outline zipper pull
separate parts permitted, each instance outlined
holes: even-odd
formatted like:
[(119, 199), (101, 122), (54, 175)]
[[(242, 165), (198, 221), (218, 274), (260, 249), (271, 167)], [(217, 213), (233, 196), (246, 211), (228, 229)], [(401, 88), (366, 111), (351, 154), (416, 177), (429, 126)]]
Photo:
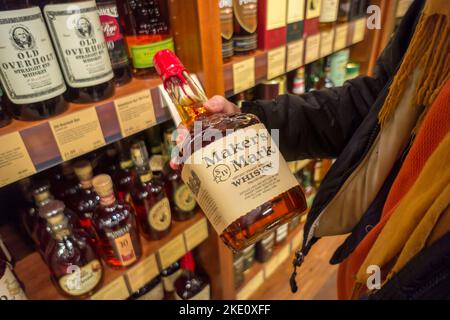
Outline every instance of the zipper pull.
[(296, 293), (298, 289), (297, 283), (296, 281), (297, 271), (296, 273), (297, 267), (300, 267), (304, 260), (304, 256), (302, 251), (299, 248), (295, 253), (295, 257), (292, 263), (294, 268), (290, 278), (290, 285), (292, 293)]

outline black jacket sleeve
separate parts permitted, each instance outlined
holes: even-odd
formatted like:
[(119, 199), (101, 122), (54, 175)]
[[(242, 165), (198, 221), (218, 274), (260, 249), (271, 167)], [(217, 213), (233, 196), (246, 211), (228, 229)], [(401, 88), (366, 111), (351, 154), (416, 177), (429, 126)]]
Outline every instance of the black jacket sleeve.
[(394, 74), (408, 45), (418, 15), (423, 4), (423, 0), (418, 0), (413, 3), (410, 9), (393, 37), (377, 61), (373, 77), (363, 76), (345, 82), (343, 86), (334, 88), (315, 91), (299, 96), (287, 94), (270, 101), (259, 100), (252, 102), (243, 102), (242, 111), (252, 113), (258, 116), (268, 129), (279, 129), (279, 147), (287, 161), (308, 158), (324, 158), (337, 157), (367, 114), (383, 87), (387, 85)]

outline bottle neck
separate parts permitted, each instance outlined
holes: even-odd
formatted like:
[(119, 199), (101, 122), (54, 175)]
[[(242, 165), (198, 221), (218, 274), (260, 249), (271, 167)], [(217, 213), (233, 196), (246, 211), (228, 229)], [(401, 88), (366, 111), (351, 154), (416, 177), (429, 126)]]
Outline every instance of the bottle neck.
[(133, 164), (133, 163), (132, 159), (124, 159), (126, 160), (121, 160), (120, 163), (120, 168), (124, 170), (126, 170), (132, 168)]
[(143, 184), (150, 182), (153, 178), (153, 174), (151, 170), (148, 168), (137, 168), (137, 170), (140, 182)]
[(100, 204), (103, 206), (107, 206), (112, 204), (116, 202), (116, 198), (114, 194), (115, 193), (111, 193), (111, 194), (103, 196), (100, 196)]
[(81, 188), (85, 190), (90, 189), (91, 189), (93, 185), (92, 184), (92, 179), (88, 179), (84, 180), (80, 180), (80, 184)]

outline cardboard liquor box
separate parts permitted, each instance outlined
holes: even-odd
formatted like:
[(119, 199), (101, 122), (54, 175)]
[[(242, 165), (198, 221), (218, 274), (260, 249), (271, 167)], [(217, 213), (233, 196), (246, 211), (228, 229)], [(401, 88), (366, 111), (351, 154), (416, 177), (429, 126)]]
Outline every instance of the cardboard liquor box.
[(289, 42), (301, 39), (303, 37), (304, 17), (305, 4), (305, 0), (287, 0), (287, 11), (286, 15), (287, 29), (286, 33), (287, 37), (287, 42)]
[(303, 33), (304, 37), (306, 37), (319, 33), (319, 20), (321, 8), (321, 0), (306, 0), (304, 27)]
[(287, 0), (258, 0), (258, 48), (264, 50), (272, 49), (284, 45), (286, 42), (286, 14)]

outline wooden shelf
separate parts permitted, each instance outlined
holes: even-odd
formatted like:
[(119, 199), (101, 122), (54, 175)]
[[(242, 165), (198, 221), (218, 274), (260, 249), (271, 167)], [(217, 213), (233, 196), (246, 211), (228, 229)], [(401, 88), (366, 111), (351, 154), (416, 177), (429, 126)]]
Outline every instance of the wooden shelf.
[[(42, 260), (38, 253), (34, 252), (16, 263), (15, 271), (19, 279), (24, 283), (27, 296), (30, 299), (43, 300), (41, 299), (51, 300), (55, 299), (57, 300), (66, 299), (57, 289), (52, 283), (49, 271), (46, 265)], [(173, 221), (171, 230), (169, 234), (161, 240), (151, 241), (141, 238), (142, 252), (142, 256), (139, 263), (127, 270), (113, 270), (104, 265), (104, 279), (102, 288), (104, 288), (109, 284), (121, 277), (126, 278), (127, 273), (141, 263), (150, 256), (155, 255), (159, 270), (161, 270), (159, 253), (162, 248), (170, 242), (180, 236), (184, 238), (185, 247), (180, 251), (184, 254), (187, 251), (185, 238), (189, 228), (194, 227), (203, 222), (206, 224), (206, 221), (202, 213), (198, 212), (191, 220), (180, 222)], [(179, 257), (174, 256), (171, 263), (175, 262)], [(126, 280), (128, 288), (130, 283)]]
[[(254, 77), (255, 81), (253, 86), (255, 86), (267, 79), (268, 69), (268, 53), (272, 50), (279, 49), (277, 48), (269, 50), (257, 50), (254, 52), (247, 55), (240, 55), (234, 56), (228, 61), (223, 64), (223, 75), (225, 91), (225, 96), (229, 97), (240, 92), (234, 90), (233, 70), (233, 66), (237, 63), (254, 58), (255, 62)], [(335, 31), (345, 25), (347, 31), (344, 35), (345, 46), (337, 50), (334, 50), (334, 44), (336, 40), (336, 32), (334, 32), (333, 45), (333, 49), (331, 53), (333, 53), (351, 46), (364, 40), (364, 36), (365, 24), (363, 29), (360, 28), (363, 22), (366, 18), (363, 17), (350, 22), (337, 24), (334, 28)], [(298, 66), (301, 66), (305, 64), (305, 54), (307, 50), (308, 37), (318, 36), (316, 34), (302, 39), (304, 47), (302, 51), (303, 55), (298, 57), (299, 61)], [(310, 63), (321, 58), (319, 50), (318, 49), (317, 57), (307, 62)], [(287, 60), (288, 50), (288, 44), (286, 44), (286, 50), (285, 65)], [(358, 30), (358, 34), (356, 34), (354, 30)], [(290, 71), (285, 68), (285, 72)]]
[[(73, 115), (80, 111), (91, 109), (95, 110), (103, 137), (106, 144), (108, 144), (123, 138), (116, 109), (114, 102), (118, 99), (149, 90), (151, 101), (148, 101), (148, 108), (153, 110), (155, 117), (155, 124), (163, 122), (170, 119), (170, 114), (162, 98), (158, 86), (162, 83), (159, 78), (154, 77), (144, 80), (133, 79), (130, 83), (116, 89), (115, 95), (111, 98), (91, 104), (78, 104), (70, 103), (68, 109), (62, 114), (48, 119), (37, 121), (25, 121), (13, 120), (11, 124), (5, 127), (0, 129), (0, 137), (13, 133), (18, 132), (23, 142), (37, 173), (41, 171), (63, 162), (63, 158), (50, 125), (51, 121), (70, 115)], [(23, 176), (13, 176), (5, 185), (23, 178)], [(87, 147), (84, 153), (92, 151), (95, 147)]]

